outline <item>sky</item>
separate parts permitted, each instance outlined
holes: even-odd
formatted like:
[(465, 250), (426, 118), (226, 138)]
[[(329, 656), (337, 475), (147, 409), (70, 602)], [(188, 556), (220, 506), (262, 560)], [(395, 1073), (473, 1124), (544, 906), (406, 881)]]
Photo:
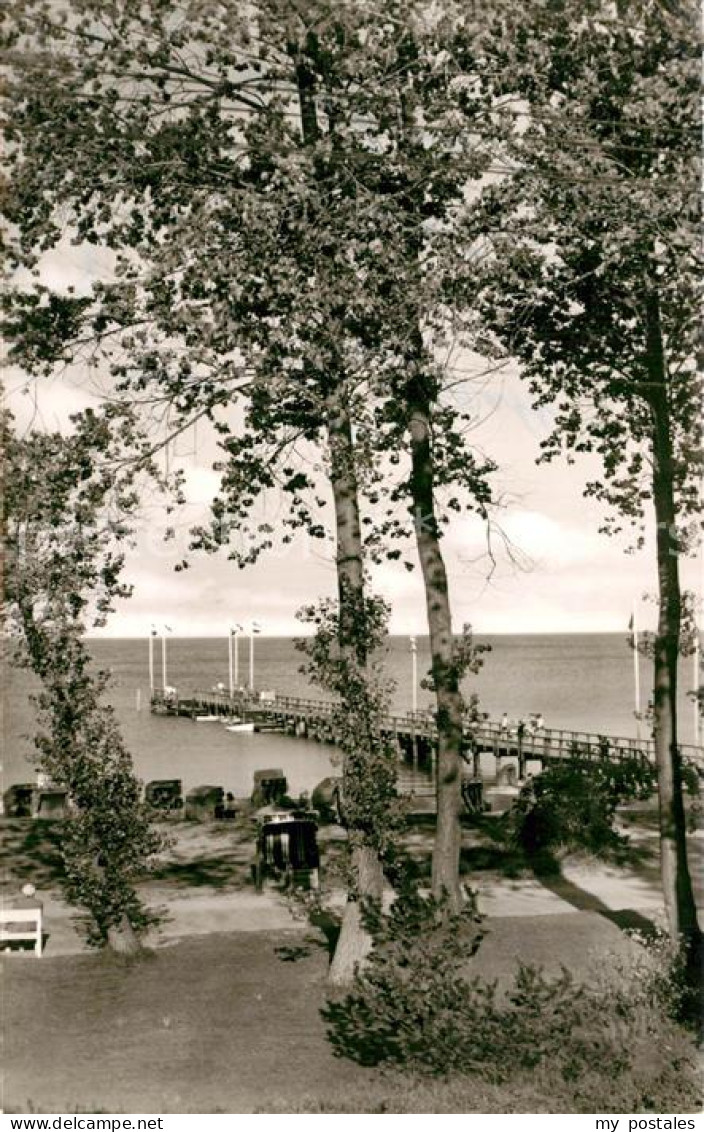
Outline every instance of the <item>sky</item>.
[[(478, 420), (471, 441), (499, 465), (493, 480), (495, 495), (503, 501), (495, 514), (491, 544), (497, 559), (491, 576), (483, 522), (470, 515), (455, 518), (443, 542), (449, 576), (455, 629), (469, 622), (478, 634), (625, 631), (634, 604), (641, 627), (653, 627), (654, 605), (643, 596), (653, 594), (656, 582), (651, 531), (643, 550), (627, 554), (630, 538), (599, 534), (603, 505), (582, 495), (583, 484), (599, 465), (587, 456), (570, 466), (563, 458), (548, 465), (535, 464), (551, 419), (544, 409), (536, 414), (516, 371), (508, 367), (487, 377), (473, 404)], [(300, 536), (290, 546), (277, 548), (243, 571), (222, 555), (191, 554), (189, 570), (175, 572), (188, 544), (190, 526), (205, 521), (220, 478), (211, 468), (216, 452), (214, 441), (202, 431), (181, 437), (170, 450), (170, 461), (185, 468), (187, 504), (174, 516), (166, 513), (166, 501), (152, 494), (146, 498), (137, 525), (136, 546), (129, 551), (125, 579), (134, 586), (131, 599), (121, 602), (100, 635), (116, 637), (148, 635), (151, 626), (169, 625), (177, 636), (224, 636), (231, 624), (258, 620), (266, 635), (289, 635), (300, 630), (295, 611), (302, 605), (335, 593), (334, 544)], [(8, 400), (21, 428), (33, 421), (46, 428), (65, 427), (70, 413), (97, 400), (82, 374), (41, 382), (27, 391), (23, 374), (8, 371)], [(390, 563), (373, 569), (373, 587), (392, 603), (391, 633), (426, 633), (424, 594), (418, 567), (409, 572), (402, 564)], [(98, 271), (93, 250), (64, 246), (51, 253), (44, 264), (43, 281), (53, 286), (85, 288)], [(697, 562), (683, 562), (684, 585), (701, 591), (701, 575)], [(278, 503), (275, 497), (266, 502), (268, 516), (275, 519)], [(164, 530), (174, 523), (177, 537), (165, 542)], [(483, 365), (476, 359), (464, 359), (470, 368)]]

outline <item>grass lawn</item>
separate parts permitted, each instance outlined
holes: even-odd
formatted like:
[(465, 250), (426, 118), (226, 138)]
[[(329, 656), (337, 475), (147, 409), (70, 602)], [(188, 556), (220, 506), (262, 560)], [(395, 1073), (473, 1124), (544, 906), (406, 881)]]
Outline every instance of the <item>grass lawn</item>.
[(369, 1077), (369, 1072), (332, 1057), (318, 1012), (322, 1000), (328, 952), (316, 942), (301, 951), (301, 935), (234, 933), (196, 937), (157, 951), (130, 966), (104, 955), (81, 955), (37, 961), (30, 955), (14, 955), (5, 959), (4, 1026), (5, 1111), (27, 1111), (32, 1108), (45, 1111), (247, 1112), (284, 1098), (300, 1102), (308, 1095), (334, 1096), (336, 1090)]
[(678, 1067), (675, 1056), (652, 1045), (650, 1062), (612, 1082), (597, 1065), (576, 1082), (566, 1082), (548, 1068), (513, 1073), (508, 1081), (496, 1085), (477, 1075), (442, 1081), (370, 1070), (332, 1056), (318, 1011), (323, 1001), (327, 956), (320, 940), (297, 933), (232, 933), (193, 937), (129, 964), (101, 955), (80, 955), (37, 961), (30, 955), (12, 955), (5, 960), (4, 1025), (5, 1036), (3, 1109), (7, 1112), (355, 1112), (472, 1113), (533, 1112), (696, 1111), (692, 1075)]
[[(440, 1082), (367, 1069), (333, 1057), (318, 1010), (324, 1002), (328, 952), (322, 934), (314, 930), (214, 931), (204, 926), (205, 934), (172, 940), (132, 964), (92, 952), (51, 957), (51, 945), (40, 962), (30, 954), (9, 954), (4, 960), (3, 1030), (5, 1039), (3, 1108), (7, 1112), (303, 1112), (398, 1113), (694, 1111), (696, 1092), (691, 1073), (682, 1067), (693, 1050), (687, 1039), (668, 1049), (658, 1033), (648, 1040), (648, 1059), (617, 1081), (609, 1081), (598, 1066), (568, 1084), (548, 1068), (515, 1074), (499, 1085), (475, 1076)], [(556, 971), (561, 963), (587, 979), (596, 953), (626, 954), (634, 946), (623, 933), (630, 909), (612, 908), (559, 873), (540, 876), (498, 837), (490, 819), (464, 830), (463, 870), (470, 883), (499, 887), (509, 911), (487, 922), (489, 933), (471, 966), (476, 974), (502, 982), (509, 979), (518, 959)], [(174, 840), (143, 888), (151, 903), (199, 897), (226, 905), (252, 891), (251, 866), (254, 830), (249, 814), (232, 824), (168, 822)], [(6, 820), (1, 824), (4, 837), (2, 889), (12, 892), (31, 879), (44, 894), (56, 893), (60, 877), (59, 826), (53, 823)], [(657, 842), (651, 814), (636, 814), (627, 823), (641, 834), (626, 856), (652, 892), (658, 892)], [(433, 829), (420, 824), (408, 830), (405, 843), (420, 878), (427, 877)], [(324, 881), (336, 886), (342, 849), (338, 830), (320, 830)], [(531, 898), (540, 914), (512, 915), (513, 901)], [(542, 914), (545, 893), (559, 914)]]

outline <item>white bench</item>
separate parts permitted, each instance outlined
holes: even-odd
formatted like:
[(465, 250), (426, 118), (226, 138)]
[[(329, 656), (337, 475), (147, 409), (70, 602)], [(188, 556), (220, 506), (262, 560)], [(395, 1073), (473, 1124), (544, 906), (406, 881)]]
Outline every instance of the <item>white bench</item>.
[(10, 941), (33, 940), (36, 957), (41, 957), (43, 946), (42, 923), (42, 907), (17, 908), (3, 907), (0, 910), (0, 943)]

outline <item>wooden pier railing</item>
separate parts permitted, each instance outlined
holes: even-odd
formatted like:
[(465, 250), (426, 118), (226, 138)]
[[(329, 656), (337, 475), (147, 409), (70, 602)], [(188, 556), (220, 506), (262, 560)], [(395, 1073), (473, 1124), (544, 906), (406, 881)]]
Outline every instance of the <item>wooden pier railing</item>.
[[(506, 728), (495, 720), (467, 721), (465, 732), (468, 747), (478, 753), (489, 751), (500, 757), (518, 755), (522, 761), (533, 759), (564, 759), (577, 753), (584, 757), (606, 757), (616, 760), (638, 754), (654, 762), (654, 740), (598, 734), (568, 729), (548, 728), (531, 729), (528, 724), (519, 736), (516, 726)], [(261, 722), (285, 726), (288, 721), (330, 721), (336, 707), (335, 701), (280, 695), (265, 700), (253, 695), (237, 694), (232, 698), (225, 692), (195, 690), (187, 696), (167, 696), (159, 692), (153, 694), (151, 701), (152, 710), (166, 714), (192, 716), (200, 714), (243, 715)], [(420, 711), (388, 715), (384, 723), (384, 730), (408, 741), (418, 740), (431, 743), (438, 736), (433, 712)], [(680, 750), (684, 760), (704, 768), (704, 748), (681, 744)]]

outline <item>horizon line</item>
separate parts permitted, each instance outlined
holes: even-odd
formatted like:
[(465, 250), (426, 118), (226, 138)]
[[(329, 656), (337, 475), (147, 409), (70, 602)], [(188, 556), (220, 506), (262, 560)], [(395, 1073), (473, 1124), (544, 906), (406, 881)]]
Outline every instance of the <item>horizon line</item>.
[[(473, 636), (550, 636), (567, 635), (578, 636), (629, 635), (627, 626), (622, 629), (582, 630), (578, 629), (542, 630), (473, 630)], [(96, 640), (144, 640), (150, 638), (150, 631), (139, 634), (134, 633), (118, 634), (86, 633), (83, 639)], [(217, 640), (228, 639), (228, 630), (218, 633), (179, 633), (172, 631), (167, 639)], [(288, 633), (284, 632), (274, 633), (259, 632), (254, 635), (261, 639), (289, 639), (312, 636), (312, 633), (298, 632)], [(429, 638), (429, 632), (409, 631), (407, 632), (392, 632), (387, 635), (392, 638), (416, 637)], [(245, 632), (240, 636), (249, 638), (249, 633)], [(160, 638), (162, 634), (156, 633), (155, 637)], [(461, 632), (454, 635), (460, 636)]]

